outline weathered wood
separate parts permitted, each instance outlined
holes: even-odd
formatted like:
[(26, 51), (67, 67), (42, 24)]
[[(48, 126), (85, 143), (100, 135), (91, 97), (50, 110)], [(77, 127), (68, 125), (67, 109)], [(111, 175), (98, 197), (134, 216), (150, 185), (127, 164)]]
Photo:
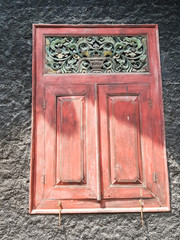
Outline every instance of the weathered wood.
[(49, 85), (45, 87), (45, 96), (47, 100), (47, 104), (45, 114), (45, 169), (46, 181), (44, 189), (44, 195), (46, 198), (73, 199), (92, 199), (97, 198), (96, 193), (97, 192), (96, 185), (96, 162), (91, 159), (95, 160), (96, 154), (94, 145), (89, 143), (95, 143), (95, 115), (94, 102), (95, 100), (94, 85)]
[(153, 157), (152, 148), (151, 113), (148, 109), (149, 85), (147, 84), (119, 84), (117, 85), (107, 85), (99, 86), (99, 99), (100, 121), (101, 130), (100, 134), (101, 144), (101, 155), (103, 182), (104, 189), (103, 192), (104, 198), (129, 198), (154, 197), (148, 187), (147, 183), (151, 182), (152, 170), (146, 166), (152, 166)]
[[(141, 211), (139, 204), (139, 198), (143, 200), (143, 211), (170, 211), (168, 176), (165, 146), (164, 126), (162, 97), (158, 35), (157, 25), (40, 25), (33, 26), (33, 59), (32, 132), (31, 165), (30, 208), (30, 213), (58, 213), (58, 201), (62, 202), (62, 213), (128, 212)], [(99, 66), (87, 74), (67, 74), (45, 74), (45, 67), (45, 37), (54, 37), (68, 36), (145, 36), (147, 40), (147, 61), (148, 65), (147, 72), (125, 73), (96, 72), (102, 70)]]

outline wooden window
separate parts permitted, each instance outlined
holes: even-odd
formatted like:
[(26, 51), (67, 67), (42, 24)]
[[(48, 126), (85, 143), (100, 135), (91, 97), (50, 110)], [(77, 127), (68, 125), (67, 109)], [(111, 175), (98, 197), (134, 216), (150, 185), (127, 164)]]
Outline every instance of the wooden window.
[(130, 212), (136, 212), (141, 211), (139, 200), (143, 201), (143, 211), (170, 211), (167, 163), (166, 157), (161, 82), (157, 25), (76, 25), (39, 25), (33, 26), (33, 73), (32, 144), (31, 167), (30, 213), (58, 213), (58, 202), (62, 201), (62, 213)]

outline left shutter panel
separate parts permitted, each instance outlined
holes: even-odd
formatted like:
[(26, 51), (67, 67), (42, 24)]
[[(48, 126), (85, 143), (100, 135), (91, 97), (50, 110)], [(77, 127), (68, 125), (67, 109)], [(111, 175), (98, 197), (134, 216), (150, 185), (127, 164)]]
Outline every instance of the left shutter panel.
[(95, 143), (95, 137), (94, 128), (95, 121), (94, 100), (95, 102), (94, 93), (94, 86), (88, 85), (46, 85), (45, 93), (46, 97), (45, 126), (45, 176), (44, 199), (93, 199), (97, 198), (96, 193), (96, 182)]

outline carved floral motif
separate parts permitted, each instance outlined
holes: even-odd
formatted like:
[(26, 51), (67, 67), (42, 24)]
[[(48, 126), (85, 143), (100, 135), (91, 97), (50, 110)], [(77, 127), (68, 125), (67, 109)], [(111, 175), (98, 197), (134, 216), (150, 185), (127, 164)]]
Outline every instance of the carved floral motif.
[(46, 37), (46, 62), (45, 66), (46, 70), (45, 73), (56, 73), (54, 74), (63, 73), (108, 73), (131, 72), (147, 72), (147, 56), (146, 37), (142, 36), (91, 36), (89, 37)]

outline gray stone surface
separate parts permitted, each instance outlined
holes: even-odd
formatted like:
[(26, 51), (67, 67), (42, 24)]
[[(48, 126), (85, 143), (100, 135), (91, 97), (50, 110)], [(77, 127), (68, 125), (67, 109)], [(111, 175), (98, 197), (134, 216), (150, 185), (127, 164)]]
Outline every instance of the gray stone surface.
[[(148, 239), (154, 240), (159, 239), (176, 240), (180, 239), (180, 226), (179, 222), (180, 208), (180, 190), (179, 186), (180, 180), (180, 154), (179, 150), (180, 122), (178, 118), (180, 114), (180, 78), (180, 59), (178, 55), (180, 50), (180, 33), (179, 20), (180, 10), (179, 1), (157, 0), (147, 1), (131, 0), (127, 1), (107, 0), (102, 1), (94, 0), (85, 1), (81, 0), (68, 1), (62, 0), (58, 1), (48, 0), (0, 0), (0, 7), (0, 91), (0, 188), (0, 239), (39, 239), (65, 239), (69, 240), (84, 239), (113, 239), (139, 239), (143, 240)], [(108, 23), (112, 24), (131, 23), (135, 24), (148, 23), (158, 23), (160, 33), (160, 48), (163, 84), (163, 91), (166, 131), (166, 136), (171, 198), (171, 212), (165, 213), (144, 213), (145, 226), (141, 228), (140, 215), (131, 213), (121, 214), (63, 215), (61, 228), (58, 227), (58, 215), (38, 215), (34, 216), (28, 214), (30, 161), (31, 110), (31, 79), (32, 23), (64, 23), (68, 24), (93, 23)]]

